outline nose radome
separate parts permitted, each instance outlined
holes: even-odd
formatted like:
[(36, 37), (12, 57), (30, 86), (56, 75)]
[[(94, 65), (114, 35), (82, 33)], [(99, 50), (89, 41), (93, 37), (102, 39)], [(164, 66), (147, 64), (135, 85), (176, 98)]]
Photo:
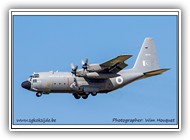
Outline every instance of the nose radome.
[(21, 86), (26, 89), (30, 90), (31, 86), (31, 83), (29, 81), (26, 81), (22, 82)]

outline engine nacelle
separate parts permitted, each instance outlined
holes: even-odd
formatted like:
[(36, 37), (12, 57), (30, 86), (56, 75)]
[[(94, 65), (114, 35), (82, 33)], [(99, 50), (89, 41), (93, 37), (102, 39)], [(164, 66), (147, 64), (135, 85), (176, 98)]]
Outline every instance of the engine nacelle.
[(93, 94), (93, 92), (97, 93), (99, 90), (99, 88), (95, 87), (88, 86), (84, 86), (83, 89), (84, 92), (89, 93), (87, 92), (92, 92)]
[(87, 67), (87, 71), (92, 72), (96, 71), (97, 72), (103, 70), (103, 68), (98, 64), (91, 64)]
[(113, 74), (109, 73), (100, 73), (94, 72), (90, 72), (86, 74), (87, 79), (88, 78), (99, 79), (106, 79), (115, 77), (120, 76), (118, 74), (114, 74), (113, 72)]

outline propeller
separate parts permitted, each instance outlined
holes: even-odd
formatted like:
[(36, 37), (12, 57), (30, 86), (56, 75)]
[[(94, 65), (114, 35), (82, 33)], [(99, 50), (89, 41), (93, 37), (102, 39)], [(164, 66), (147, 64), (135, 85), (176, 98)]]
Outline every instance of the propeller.
[(76, 73), (78, 68), (77, 64), (75, 67), (73, 64), (70, 64), (72, 71), (70, 72), (76, 76)]
[(82, 64), (82, 68), (85, 70), (87, 70), (88, 66), (88, 59), (87, 57), (85, 61), (82, 60), (81, 62)]
[(74, 78), (74, 80), (75, 86), (79, 86), (78, 85), (76, 78)]

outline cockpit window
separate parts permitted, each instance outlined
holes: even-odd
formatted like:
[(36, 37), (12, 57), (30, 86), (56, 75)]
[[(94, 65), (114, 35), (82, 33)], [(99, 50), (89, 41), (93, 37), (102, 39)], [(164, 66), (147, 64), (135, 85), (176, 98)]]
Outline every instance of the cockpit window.
[(39, 78), (39, 74), (34, 74), (34, 78)]
[(39, 74), (34, 74), (29, 77), (31, 78), (39, 78)]

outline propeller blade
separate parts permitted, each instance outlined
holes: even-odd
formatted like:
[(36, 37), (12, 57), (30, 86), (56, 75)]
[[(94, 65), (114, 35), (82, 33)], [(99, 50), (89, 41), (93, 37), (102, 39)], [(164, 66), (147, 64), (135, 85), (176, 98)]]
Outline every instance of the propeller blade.
[(78, 68), (77, 64), (75, 67), (72, 63), (70, 65), (72, 70), (71, 73), (75, 75), (76, 75), (76, 72)]
[(70, 67), (71, 65), (71, 69), (74, 69), (74, 66), (71, 62)]
[(85, 64), (86, 63), (82, 60), (81, 62), (83, 66)]
[(74, 69), (76, 71), (78, 68), (77, 64)]
[(89, 63), (88, 62), (88, 58), (86, 58), (85, 64)]
[(74, 80), (75, 86), (79, 86), (78, 85), (76, 78), (74, 78)]
[(81, 64), (82, 62), (82, 68), (85, 70), (87, 70), (88, 64), (88, 58), (86, 58), (84, 62), (82, 59)]

